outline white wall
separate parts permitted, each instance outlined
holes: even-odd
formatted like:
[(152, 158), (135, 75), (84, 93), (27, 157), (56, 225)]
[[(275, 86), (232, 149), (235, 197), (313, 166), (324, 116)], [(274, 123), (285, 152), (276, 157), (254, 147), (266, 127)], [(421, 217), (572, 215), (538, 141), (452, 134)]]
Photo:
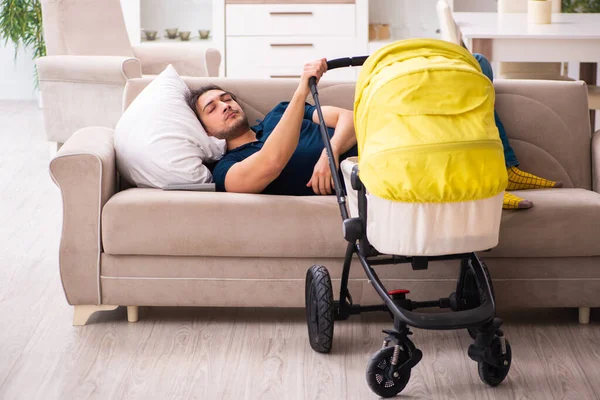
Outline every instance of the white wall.
[[(436, 12), (436, 6), (437, 0), (370, 0), (369, 5), (369, 23), (386, 23), (390, 24), (392, 39), (418, 38), (422, 37), (431, 38), (436, 38), (440, 36), (435, 32), (439, 27)], [(464, 11), (495, 12), (497, 8), (497, 0), (454, 0), (454, 7), (455, 11)]]
[(17, 59), (14, 59), (14, 47), (10, 42), (5, 47), (3, 39), (0, 44), (0, 99), (37, 99), (37, 92), (34, 88), (34, 63), (31, 54), (22, 50), (19, 51)]
[(141, 29), (153, 30), (158, 31), (158, 35), (163, 38), (166, 34), (164, 29), (171, 28), (177, 28), (181, 31), (190, 31), (192, 38), (200, 36), (197, 30), (212, 29), (212, 19), (213, 15), (212, 4), (212, 0), (140, 0), (140, 7)]
[(421, 37), (436, 37), (435, 32), (438, 24), (435, 12), (435, 7), (437, 0), (371, 0), (369, 4), (369, 23), (385, 23), (390, 24), (392, 39), (399, 39)]
[(454, 10), (458, 12), (497, 12), (497, 0), (454, 0)]
[[(20, 50), (16, 62), (14, 59), (14, 46), (10, 43), (4, 46), (4, 40), (0, 40), (0, 100), (5, 99), (37, 99), (38, 93), (34, 85), (34, 68), (35, 64), (29, 51)], [(139, 26), (134, 23), (139, 19), (134, 15), (139, 12), (139, 6), (136, 4), (141, 0), (121, 0), (128, 25), (136, 25), (127, 27), (131, 38), (135, 38), (139, 30)], [(137, 38), (140, 38), (138, 33)]]
[(37, 94), (34, 83), (34, 63), (30, 54), (21, 49), (18, 53), (16, 61), (14, 57), (15, 53), (14, 45), (10, 42), (5, 45), (4, 39), (0, 39), (0, 99), (33, 99), (37, 98)]

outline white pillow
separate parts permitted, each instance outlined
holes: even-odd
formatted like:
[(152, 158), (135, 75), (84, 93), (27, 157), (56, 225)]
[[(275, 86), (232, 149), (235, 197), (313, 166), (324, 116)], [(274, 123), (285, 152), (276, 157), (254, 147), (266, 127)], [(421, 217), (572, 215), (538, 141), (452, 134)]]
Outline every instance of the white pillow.
[(122, 177), (130, 183), (140, 187), (163, 188), (169, 184), (212, 183), (212, 175), (204, 162), (219, 160), (224, 155), (226, 147), (225, 141), (208, 136), (195, 114), (186, 102), (186, 98), (189, 88), (178, 74), (173, 66), (169, 66), (151, 82), (134, 100), (123, 114), (115, 129), (115, 145), (117, 168)]

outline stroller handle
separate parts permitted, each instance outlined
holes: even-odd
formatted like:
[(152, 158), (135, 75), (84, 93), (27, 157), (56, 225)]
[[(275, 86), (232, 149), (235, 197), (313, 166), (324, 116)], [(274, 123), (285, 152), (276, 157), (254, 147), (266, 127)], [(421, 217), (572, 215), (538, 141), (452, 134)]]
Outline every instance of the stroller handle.
[(334, 59), (327, 62), (327, 68), (328, 70), (345, 67), (354, 66), (362, 66), (368, 57), (369, 56), (358, 56), (356, 57), (350, 57)]
[[(355, 57), (351, 57), (339, 58), (327, 61), (327, 71), (334, 69), (347, 67), (362, 66), (368, 57), (369, 56), (357, 56)], [(313, 95), (316, 90), (312, 88), (316, 87), (316, 78), (312, 76), (309, 80), (309, 86)]]

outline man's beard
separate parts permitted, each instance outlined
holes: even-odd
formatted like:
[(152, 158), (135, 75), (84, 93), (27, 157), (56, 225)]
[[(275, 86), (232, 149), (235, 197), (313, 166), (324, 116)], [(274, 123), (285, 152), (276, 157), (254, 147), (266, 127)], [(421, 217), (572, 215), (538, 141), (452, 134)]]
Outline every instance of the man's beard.
[(213, 136), (219, 139), (231, 140), (239, 137), (245, 133), (249, 130), (249, 125), (247, 120), (244, 115), (240, 115), (241, 118), (231, 126), (228, 129), (213, 133)]

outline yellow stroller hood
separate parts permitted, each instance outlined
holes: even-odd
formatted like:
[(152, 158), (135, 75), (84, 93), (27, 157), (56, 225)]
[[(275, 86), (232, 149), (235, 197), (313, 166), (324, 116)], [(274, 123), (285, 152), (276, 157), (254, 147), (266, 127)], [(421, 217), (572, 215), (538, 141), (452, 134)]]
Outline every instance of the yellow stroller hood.
[(396, 42), (379, 49), (368, 58), (362, 67), (356, 86), (354, 114), (358, 146), (360, 179), (371, 194), (387, 200), (416, 203), (460, 202), (490, 198), (503, 192), (508, 182), (502, 146), (494, 119), (495, 92), (492, 82), (483, 74), (477, 61), (466, 49), (448, 42), (430, 39), (413, 39)]

